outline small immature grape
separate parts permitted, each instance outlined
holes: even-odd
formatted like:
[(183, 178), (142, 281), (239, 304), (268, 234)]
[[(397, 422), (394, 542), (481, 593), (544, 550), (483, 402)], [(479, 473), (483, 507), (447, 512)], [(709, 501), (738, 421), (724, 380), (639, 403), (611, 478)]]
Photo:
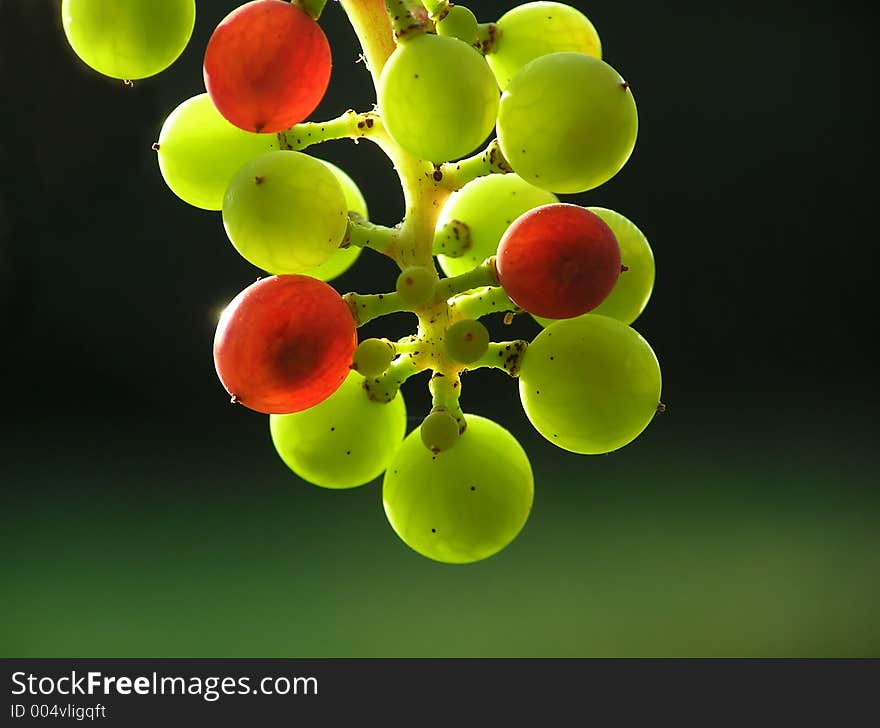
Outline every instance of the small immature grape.
[(502, 90), (506, 88), (519, 69), (538, 57), (557, 52), (577, 52), (601, 59), (601, 43), (597, 32), (590, 20), (574, 7), (556, 2), (529, 2), (515, 7), (504, 14), (497, 22), (497, 38), (491, 52), (487, 53), (486, 58)]
[(487, 351), (490, 338), (489, 332), (483, 324), (476, 320), (467, 319), (458, 322), (449, 327), (444, 335), (444, 346), (447, 356), (456, 363), (468, 364), (478, 360)]
[(361, 342), (355, 350), (351, 368), (367, 378), (377, 377), (388, 369), (395, 355), (394, 347), (386, 340), (375, 338), (368, 338)]
[(378, 87), (378, 106), (387, 131), (398, 144), (415, 157), (437, 163), (460, 158), (472, 151), (485, 140), (494, 127), (498, 110), (499, 90), (485, 59), (475, 48), (455, 38), (424, 33), (400, 43), (383, 68)]
[(243, 166), (232, 179), (226, 191), (223, 206), (223, 223), (230, 241), (244, 258), (259, 268), (273, 274), (307, 273), (331, 257), (344, 237), (348, 222), (346, 201), (343, 189), (334, 173), (323, 163), (303, 153), (283, 150), (264, 154)]
[(468, 427), (454, 448), (435, 454), (426, 449), (415, 431), (409, 434), (388, 465), (383, 481), (382, 494), (385, 513), (393, 529), (408, 546), (424, 556), (444, 563), (468, 563), (485, 559), (502, 550), (520, 533), (530, 514), (534, 493), (533, 473), (527, 456), (520, 444), (506, 429), (491, 420), (475, 415), (467, 415)]
[(532, 184), (556, 193), (580, 193), (597, 187), (613, 177), (626, 163), (635, 145), (638, 126), (636, 106), (629, 86), (614, 69), (603, 61), (584, 54), (567, 52), (544, 55), (530, 62), (515, 75), (502, 96), (497, 123), (498, 140), (505, 157), (515, 172)]
[(449, 450), (458, 442), (460, 435), (459, 423), (453, 415), (446, 410), (439, 409), (430, 413), (423, 421), (420, 427), (420, 436), (424, 447), (435, 453), (443, 452)]
[(273, 134), (257, 134), (244, 131), (228, 122), (216, 109), (206, 93), (185, 100), (165, 119), (158, 140), (158, 160), (161, 173), (168, 187), (179, 197), (193, 206), (208, 210), (221, 210), (226, 189), (233, 176), (244, 164), (265, 153), (279, 149), (278, 137)]
[(379, 403), (370, 399), (363, 385), (363, 378), (352, 372), (331, 396), (307, 410), (290, 414), (270, 415), (270, 431), (273, 443), (280, 457), (291, 470), (305, 480), (322, 487), (336, 489), (355, 487), (371, 481), (383, 472), (404, 438), (406, 426), (406, 410), (402, 395), (398, 393), (389, 403)]
[(61, 10), (64, 31), (69, 43), (79, 58), (96, 71), (112, 78), (134, 80), (153, 76), (171, 65), (180, 55), (188, 43), (193, 31), (195, 19), (195, 0), (63, 0)]
[[(524, 213), (538, 206), (558, 202), (557, 196), (530, 184), (515, 174), (493, 174), (476, 178), (452, 194), (442, 209), (438, 223), (438, 235), (448, 221), (457, 220), (467, 225), (470, 242), (470, 247), (462, 256), (454, 257), (438, 254), (438, 263), (447, 276), (455, 276), (470, 270), (495, 254), (502, 236), (511, 223)], [(439, 240), (435, 236), (435, 250)]]
[(218, 376), (233, 400), (251, 409), (268, 414), (283, 414), (305, 410), (324, 400), (336, 391), (348, 375), (357, 339), (355, 324), (349, 306), (331, 286), (312, 277), (300, 275), (284, 275), (261, 279), (240, 292), (226, 308), (221, 316), (214, 338), (214, 358)]
[(558, 321), (549, 325), (528, 346), (522, 360), (519, 379), (520, 397), (527, 416), (538, 432), (558, 447), (580, 454), (599, 454), (614, 451), (635, 439), (646, 427), (657, 411), (661, 390), (661, 373), (656, 357), (647, 342), (633, 329), (614, 319), (592, 313), (572, 319)]
[(453, 5), (445, 17), (436, 24), (437, 35), (453, 37), (471, 45), (476, 43), (478, 35), (478, 20), (472, 11), (462, 5)]
[(397, 279), (396, 290), (402, 300), (409, 306), (413, 308), (418, 308), (428, 303), (433, 297), (435, 292), (437, 279), (436, 274), (429, 268), (422, 266), (411, 266), (402, 270)]
[[(328, 259), (316, 267), (309, 269), (306, 273), (311, 276), (327, 282), (343, 274), (355, 263), (362, 251), (361, 247), (352, 245), (346, 248), (337, 248)], [(365, 220), (369, 217), (366, 201), (361, 191), (354, 180), (343, 170), (334, 164), (325, 160), (319, 159), (336, 177), (342, 187), (348, 210), (355, 213)]]
[(496, 263), (500, 283), (509, 297), (522, 309), (534, 315), (556, 319), (578, 316), (596, 308), (611, 292), (621, 272), (621, 255), (618, 243), (610, 227), (597, 215), (578, 205), (558, 203), (536, 208), (524, 214), (509, 227), (500, 243)]
[(239, 7), (224, 18), (214, 31), (208, 43), (204, 60), (204, 78), (206, 90), (221, 114), (233, 124), (248, 131), (268, 133), (282, 131), (302, 121), (318, 106), (328, 86), (331, 70), (331, 50), (324, 32), (312, 17), (292, 3), (281, 0), (254, 0)]

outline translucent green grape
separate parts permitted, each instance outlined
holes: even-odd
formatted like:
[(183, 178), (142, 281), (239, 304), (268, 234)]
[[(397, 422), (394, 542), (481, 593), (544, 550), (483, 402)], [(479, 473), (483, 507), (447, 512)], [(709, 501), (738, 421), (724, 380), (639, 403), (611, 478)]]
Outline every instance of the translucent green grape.
[(388, 369), (395, 355), (394, 349), (388, 341), (376, 338), (368, 338), (361, 342), (356, 349), (353, 358), (352, 368), (366, 378), (377, 377)]
[(279, 148), (277, 135), (246, 132), (231, 124), (219, 114), (207, 94), (202, 94), (184, 101), (169, 115), (163, 124), (158, 141), (158, 160), (161, 173), (168, 187), (180, 198), (193, 206), (209, 210), (221, 210), (226, 189), (234, 175), (244, 164), (265, 153)]
[[(620, 247), (622, 264), (626, 270), (622, 272), (610, 294), (592, 313), (612, 317), (626, 324), (630, 324), (635, 321), (645, 308), (652, 293), (655, 275), (655, 264), (652, 250), (646, 237), (629, 219), (614, 211), (599, 207), (586, 208), (600, 217), (613, 231)], [(544, 327), (556, 320), (533, 317)]]
[(519, 69), (531, 61), (541, 56), (557, 52), (577, 52), (597, 58), (602, 58), (600, 38), (591, 21), (579, 11), (571, 6), (555, 2), (530, 2), (516, 7), (505, 13), (497, 22), (497, 39), (491, 51), (486, 58), (502, 90), (506, 88)]
[(274, 274), (306, 273), (327, 260), (337, 249), (344, 236), (348, 222), (346, 201), (343, 189), (333, 172), (323, 163), (305, 154), (283, 150), (265, 154), (244, 165), (231, 180), (224, 197), (223, 221), (229, 239), (242, 256), (257, 267)]
[(461, 5), (453, 5), (443, 19), (436, 24), (437, 35), (453, 37), (472, 45), (477, 41), (478, 33), (478, 20), (471, 10)]
[(441, 212), (438, 224), (438, 236), (442, 227), (451, 220), (459, 220), (467, 225), (471, 247), (460, 257), (452, 257), (441, 254), (437, 256), (440, 267), (449, 276), (459, 275), (475, 267), (497, 252), (499, 241), (510, 224), (523, 213), (538, 206), (558, 202), (558, 198), (552, 193), (529, 184), (516, 174), (492, 174), (475, 179), (451, 195)]
[(446, 410), (435, 410), (424, 419), (420, 427), (420, 435), (423, 446), (434, 453), (446, 451), (453, 447), (458, 442), (460, 435), (460, 425), (454, 416)]
[(626, 163), (635, 145), (638, 126), (636, 106), (629, 86), (613, 68), (601, 60), (579, 53), (553, 53), (533, 60), (521, 69), (512, 80), (502, 97), (497, 124), (498, 140), (505, 157), (515, 172), (533, 185), (558, 193), (579, 193), (598, 187), (616, 174)]
[(495, 124), (498, 108), (499, 91), (491, 71), (482, 55), (466, 43), (455, 38), (422, 34), (400, 43), (383, 68), (378, 87), (378, 104), (386, 129), (397, 143), (413, 156), (436, 163), (457, 159), (471, 152), (485, 140)]
[(425, 266), (410, 266), (401, 271), (396, 282), (396, 291), (407, 305), (413, 308), (418, 308), (428, 303), (434, 296), (437, 278), (434, 272)]
[[(347, 248), (337, 248), (327, 260), (318, 266), (307, 271), (308, 275), (326, 281), (334, 279), (349, 269), (355, 262), (362, 252), (362, 248), (354, 245)], [(341, 185), (346, 200), (348, 211), (356, 213), (366, 221), (369, 216), (366, 201), (361, 191), (353, 179), (343, 170), (334, 164), (325, 160), (319, 160), (332, 171)]]
[(155, 75), (169, 66), (180, 56), (192, 35), (195, 19), (195, 0), (63, 0), (61, 7), (63, 28), (69, 43), (77, 55), (89, 66), (100, 73), (118, 79), (135, 80)]
[(446, 563), (467, 563), (487, 558), (503, 549), (518, 535), (528, 519), (533, 500), (533, 474), (526, 453), (513, 436), (504, 428), (488, 419), (474, 415), (467, 415), (468, 426), (456, 446), (445, 452), (433, 454), (423, 446), (417, 433), (410, 433), (389, 464), (383, 482), (383, 499), (385, 511), (391, 526), (405, 543), (423, 556)]
[(449, 327), (444, 336), (444, 346), (447, 356), (453, 361), (464, 364), (472, 363), (484, 355), (487, 350), (490, 339), (489, 332), (483, 324), (475, 320), (467, 319), (458, 322)]
[(326, 488), (339, 489), (355, 487), (371, 481), (384, 471), (404, 437), (406, 424), (405, 404), (400, 393), (388, 404), (370, 400), (363, 386), (364, 379), (352, 371), (337, 391), (326, 400), (304, 411), (285, 415), (270, 415), (270, 432), (273, 443), (280, 457), (290, 469), (306, 481)]
[(652, 419), (660, 402), (661, 374), (657, 360), (649, 344), (629, 326), (609, 317), (588, 314), (576, 318), (560, 320), (548, 326), (529, 344), (521, 363), (519, 388), (522, 404), (529, 419), (538, 432), (555, 445), (579, 454), (599, 454), (613, 451), (627, 444), (639, 435)]

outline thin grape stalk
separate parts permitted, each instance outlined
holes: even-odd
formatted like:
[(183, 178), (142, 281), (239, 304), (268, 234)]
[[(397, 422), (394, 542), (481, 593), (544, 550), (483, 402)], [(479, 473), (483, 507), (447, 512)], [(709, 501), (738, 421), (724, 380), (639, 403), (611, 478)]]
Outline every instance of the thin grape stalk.
[[(589, 313), (547, 325), (533, 348), (524, 340), (493, 342), (479, 319), (493, 313), (568, 311), (565, 306), (532, 307), (531, 301), (565, 294), (553, 277), (591, 270), (595, 261), (575, 258), (596, 247), (588, 241), (543, 240), (540, 231), (518, 240), (516, 220), (544, 206), (559, 208), (557, 194), (583, 191), (618, 173), (634, 141), (637, 118), (630, 88), (600, 61), (599, 35), (585, 17), (561, 3), (528, 3), (498, 23), (479, 23), (471, 12), (446, 0), (338, 0), (360, 42), (378, 99), (372, 111), (349, 111), (326, 121), (304, 121), (272, 134), (250, 134), (253, 125), (239, 125), (219, 107), (223, 120), (201, 98), (169, 118), (157, 148), (167, 183), (185, 202), (209, 209), (222, 209), (228, 233), (237, 250), (274, 277), (253, 289), (267, 292), (264, 307), (239, 305), (227, 318), (214, 352), (219, 374), (236, 402), (249, 406), (226, 382), (254, 385), (252, 371), (241, 371), (238, 360), (258, 361), (276, 389), (295, 374), (279, 351), (296, 350), (312, 357), (341, 343), (351, 354), (350, 375), (333, 371), (335, 390), (321, 389), (322, 400), (296, 410), (272, 388), (254, 409), (271, 414), (273, 440), (284, 462), (307, 480), (327, 488), (357, 487), (384, 470), (383, 501), (390, 525), (413, 550), (435, 560), (458, 563), (484, 559), (506, 547), (523, 528), (531, 508), (533, 476), (526, 455), (507, 430), (477, 415), (464, 415), (460, 402), (467, 371), (493, 367), (519, 379), (524, 411), (540, 434), (567, 451), (592, 454), (618, 449), (639, 434), (660, 406), (660, 372), (650, 347), (625, 321)], [(401, 270), (392, 291), (338, 296), (329, 285), (320, 290), (336, 313), (339, 341), (322, 326), (320, 305), (298, 325), (318, 342), (311, 348), (288, 340), (291, 330), (271, 291), (305, 292), (311, 265), (336, 252), (365, 248), (390, 257)], [(406, 205), (403, 220), (393, 228), (369, 222), (363, 198), (355, 202), (341, 170), (323, 174), (323, 188), (314, 187), (312, 204), (287, 202), (288, 190), (308, 190), (301, 168), (314, 178), (320, 170), (305, 157), (322, 142), (347, 138), (373, 142), (389, 157), (399, 177)], [(607, 164), (601, 159), (591, 179), (562, 183), (572, 152), (544, 136), (554, 108), (520, 114), (532, 98), (557, 98), (541, 87), (545, 78), (565, 77), (570, 66), (595, 83), (595, 105), (588, 90), (566, 103), (566, 119), (574, 125), (583, 120), (600, 139), (624, 150)], [(349, 329), (397, 312), (412, 312), (419, 322), (415, 333), (399, 340), (365, 339), (355, 350)], [(420, 428), (404, 440), (402, 384), (426, 372), (432, 402)], [(521, 270), (544, 270), (539, 284), (520, 274), (509, 296), (498, 275), (516, 248)], [(631, 308), (643, 308), (653, 284), (653, 256), (644, 239), (639, 285)], [(357, 433), (386, 422), (390, 434), (363, 450)], [(327, 0), (294, 0), (293, 4), (318, 22)], [(510, 158), (503, 153), (504, 140), (485, 138), (502, 115)], [(248, 315), (253, 322), (238, 327), (249, 335), (248, 346), (237, 346), (234, 323)], [(598, 221), (614, 251), (606, 259), (621, 262), (614, 232)], [(287, 227), (297, 226), (296, 250), (287, 248)], [(534, 36), (533, 18), (556, 30)], [(475, 463), (482, 455), (493, 459), (488, 470)], [(274, 339), (261, 343), (256, 332), (266, 330)], [(582, 387), (581, 370), (590, 373), (589, 388)], [(343, 301), (352, 321), (337, 315)], [(579, 413), (598, 403), (589, 419)], [(197, 136), (209, 118), (206, 140)], [(254, 292), (240, 300), (261, 301)], [(628, 127), (615, 122), (625, 112)], [(303, 214), (317, 218), (304, 226)], [(269, 352), (254, 359), (263, 344)]]

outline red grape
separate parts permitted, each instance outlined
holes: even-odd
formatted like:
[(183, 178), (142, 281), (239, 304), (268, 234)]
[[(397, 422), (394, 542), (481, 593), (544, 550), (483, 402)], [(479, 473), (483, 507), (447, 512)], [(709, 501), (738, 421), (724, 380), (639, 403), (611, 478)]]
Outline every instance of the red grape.
[(517, 218), (505, 233), (499, 245), (496, 262), (500, 283), (513, 302), (531, 314), (554, 319), (575, 317), (588, 312), (600, 304), (611, 292), (621, 272), (621, 261), (619, 245), (611, 229), (599, 216), (578, 205), (559, 203), (537, 207)]
[(256, 411), (271, 414), (285, 414), (305, 410), (324, 400), (336, 391), (348, 374), (357, 340), (355, 324), (348, 305), (330, 285), (312, 277), (301, 275), (280, 275), (259, 280), (238, 294), (223, 312), (214, 338), (214, 359), (219, 378), (234, 400)]
[(208, 43), (204, 61), (204, 78), (207, 91), (218, 111), (231, 123), (247, 131), (267, 133), (282, 131), (303, 120), (315, 109), (327, 89), (331, 70), (331, 51), (326, 36), (316, 21), (300, 8), (282, 0), (254, 0), (234, 10), (217, 26)]

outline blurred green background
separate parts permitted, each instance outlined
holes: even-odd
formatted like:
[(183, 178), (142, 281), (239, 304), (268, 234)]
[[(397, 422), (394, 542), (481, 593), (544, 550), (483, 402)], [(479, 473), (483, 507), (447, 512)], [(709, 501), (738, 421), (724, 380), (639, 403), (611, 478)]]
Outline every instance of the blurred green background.
[[(0, 317), (5, 388), (0, 453), (3, 525), (0, 534), (0, 655), (28, 656), (880, 656), (880, 502), (875, 359), (867, 351), (876, 326), (869, 179), (873, 152), (859, 145), (873, 130), (858, 104), (868, 75), (869, 23), (854, 8), (764, 3), (724, 9), (690, 3), (574, 3), (590, 15), (603, 38), (606, 58), (631, 81), (640, 111), (640, 137), (631, 162), (613, 181), (575, 200), (615, 208), (637, 222), (653, 243), (659, 273), (654, 297), (635, 327), (653, 344), (662, 365), (667, 408), (636, 442), (608, 456), (581, 457), (557, 450), (533, 432), (518, 403), (516, 384), (497, 372), (473, 372), (464, 383), (464, 407), (505, 424), (522, 442), (536, 470), (536, 499), (531, 519), (511, 547), (483, 563), (456, 567), (430, 562), (406, 548), (384, 520), (379, 483), (346, 492), (325, 491), (297, 480), (273, 454), (265, 417), (228, 405), (209, 355), (217, 308), (259, 275), (226, 243), (218, 215), (188, 208), (163, 187), (150, 147), (166, 114), (180, 101), (202, 90), (198, 63), (210, 30), (237, 2), (200, 2), (196, 37), (177, 65), (131, 89), (91, 74), (71, 55), (58, 23), (58, 1), (0, 0), (0, 79), (5, 90), (0, 126)], [(370, 106), (373, 97), (340, 7), (330, 3), (323, 21), (334, 48), (334, 80), (315, 119)], [(402, 212), (393, 171), (373, 147), (345, 141), (316, 151), (347, 169), (363, 188), (376, 222), (394, 224)], [(333, 283), (342, 291), (376, 292), (393, 286), (394, 266), (368, 251), (355, 269)], [(429, 403), (423, 376), (404, 388), (414, 425)], [(366, 334), (409, 334), (413, 321), (404, 315), (370, 325)], [(494, 337), (531, 336), (538, 326), (519, 318), (510, 329), (493, 320)], [(515, 3), (485, 2), (473, 8), (490, 21)]]

